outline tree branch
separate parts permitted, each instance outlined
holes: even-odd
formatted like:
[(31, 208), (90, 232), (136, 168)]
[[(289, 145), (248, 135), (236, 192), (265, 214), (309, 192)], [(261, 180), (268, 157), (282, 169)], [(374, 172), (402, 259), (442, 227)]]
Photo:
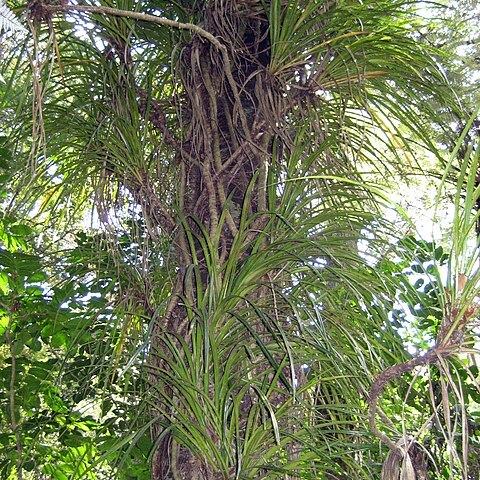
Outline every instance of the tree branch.
[(182, 30), (189, 30), (208, 40), (219, 49), (223, 49), (224, 47), (216, 37), (209, 32), (194, 24), (190, 23), (184, 23), (176, 21), (163, 17), (138, 12), (123, 10), (115, 8), (103, 6), (69, 5), (45, 5), (44, 7), (45, 11), (53, 13), (58, 12), (74, 11), (79, 12), (95, 13), (103, 15), (110, 15), (120, 17), (130, 18), (135, 20), (149, 22), (154, 24), (167, 26)]
[(447, 356), (452, 353), (450, 350), (437, 347), (433, 347), (422, 356), (418, 356), (403, 363), (392, 365), (379, 374), (371, 386), (368, 397), (369, 411), (369, 425), (371, 432), (392, 450), (403, 457), (403, 450), (384, 433), (378, 429), (375, 418), (377, 410), (379, 397), (383, 392), (387, 384), (396, 378), (398, 378), (404, 373), (412, 371), (415, 367), (428, 365), (436, 362), (439, 356)]

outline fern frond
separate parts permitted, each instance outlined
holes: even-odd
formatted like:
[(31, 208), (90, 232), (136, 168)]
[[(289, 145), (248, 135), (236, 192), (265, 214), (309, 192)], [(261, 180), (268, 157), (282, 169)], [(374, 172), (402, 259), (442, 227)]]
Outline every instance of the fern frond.
[(19, 21), (11, 10), (4, 4), (2, 0), (0, 0), (0, 31), (4, 30), (8, 32), (9, 31), (15, 32), (18, 31), (22, 32), (26, 32), (25, 28)]

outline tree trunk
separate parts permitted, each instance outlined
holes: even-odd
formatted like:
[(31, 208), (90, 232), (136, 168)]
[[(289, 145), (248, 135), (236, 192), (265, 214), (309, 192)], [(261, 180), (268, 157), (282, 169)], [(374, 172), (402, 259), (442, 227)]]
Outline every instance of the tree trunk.
[[(259, 230), (263, 227), (267, 205), (266, 188), (267, 170), (271, 160), (272, 119), (267, 120), (260, 96), (268, 94), (278, 96), (275, 102), (280, 103), (280, 94), (267, 86), (267, 67), (269, 56), (269, 40), (266, 18), (254, 16), (246, 20), (236, 2), (212, 2), (204, 13), (204, 29), (221, 39), (226, 47), (224, 51), (196, 36), (182, 51), (179, 67), (185, 99), (183, 108), (187, 133), (179, 154), (180, 170), (178, 203), (184, 225), (176, 238), (175, 248), (179, 264), (177, 286), (162, 322), (157, 325), (152, 340), (152, 351), (161, 351), (164, 332), (189, 340), (190, 325), (185, 301), (191, 310), (197, 307), (198, 289), (205, 289), (210, 279), (209, 265), (215, 264), (218, 273), (229, 256), (233, 243), (240, 229), (241, 210), (248, 207), (248, 217), (257, 219), (251, 231)], [(169, 433), (160, 442), (153, 460), (152, 479), (192, 480), (230, 478), (234, 472), (218, 472), (203, 458), (198, 458), (190, 449), (178, 444), (173, 434)], [(200, 240), (205, 235), (216, 250), (208, 253)], [(160, 438), (165, 426), (154, 428), (154, 437)], [(153, 363), (161, 369), (168, 368), (159, 360), (154, 358)], [(193, 278), (190, 267), (195, 264), (199, 278)], [(262, 287), (253, 295), (262, 296)], [(212, 442), (218, 441), (212, 432)], [(249, 406), (243, 405), (247, 415)]]

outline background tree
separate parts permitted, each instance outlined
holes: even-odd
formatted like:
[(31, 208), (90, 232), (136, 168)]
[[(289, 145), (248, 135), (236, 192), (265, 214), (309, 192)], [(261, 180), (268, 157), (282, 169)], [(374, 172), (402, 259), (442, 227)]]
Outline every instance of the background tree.
[[(117, 458), (123, 459), (117, 474), (142, 478), (145, 450), (151, 454), (151, 478), (371, 478), (378, 473), (378, 448), (367, 428), (367, 391), (375, 374), (408, 358), (389, 316), (399, 287), (394, 276), (374, 269), (375, 259), (388, 254), (387, 225), (380, 212), (383, 195), (371, 184), (372, 172), (384, 176), (409, 168), (412, 135), (429, 148), (435, 148), (428, 130), (435, 105), (449, 100), (449, 91), (428, 49), (415, 39), (420, 20), (411, 4), (401, 1), (258, 1), (102, 2), (93, 6), (31, 0), (26, 9), (31, 34), (22, 52), (10, 48), (12, 62), (4, 62), (3, 117), (8, 178), (7, 215), (28, 215), (33, 229), (43, 232), (36, 249), (49, 273), (49, 286), (39, 298), (60, 313), (31, 318), (18, 304), (18, 298), (30, 305), (23, 289), (10, 280), (17, 275), (4, 260), (7, 359), (11, 367), (4, 378), (5, 406), (4, 421), (15, 438), (14, 463), (4, 460), (5, 471), (21, 477), (24, 470), (54, 476), (108, 475)], [(20, 320), (28, 319), (29, 337), (47, 355), (57, 355), (63, 360), (40, 385), (57, 384), (60, 407), (43, 392), (35, 409), (45, 408), (54, 427), (64, 418), (66, 432), (88, 428), (89, 446), (68, 445), (69, 433), (48, 441), (68, 446), (66, 453), (51, 458), (57, 469), (42, 466), (34, 440), (27, 432), (28, 412), (15, 383), (28, 383), (16, 360), (31, 352), (13, 346), (25, 329)], [(86, 208), (94, 205), (96, 232), (82, 232)], [(6, 250), (28, 250), (28, 244), (7, 246)], [(124, 440), (111, 444), (116, 433)]]

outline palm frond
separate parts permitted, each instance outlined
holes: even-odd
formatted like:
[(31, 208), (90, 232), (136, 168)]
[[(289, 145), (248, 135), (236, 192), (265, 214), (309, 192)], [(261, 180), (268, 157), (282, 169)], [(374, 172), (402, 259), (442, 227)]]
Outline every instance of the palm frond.
[(15, 15), (2, 0), (0, 3), (0, 30), (15, 32), (19, 32), (24, 33), (27, 31), (26, 29), (17, 18)]

